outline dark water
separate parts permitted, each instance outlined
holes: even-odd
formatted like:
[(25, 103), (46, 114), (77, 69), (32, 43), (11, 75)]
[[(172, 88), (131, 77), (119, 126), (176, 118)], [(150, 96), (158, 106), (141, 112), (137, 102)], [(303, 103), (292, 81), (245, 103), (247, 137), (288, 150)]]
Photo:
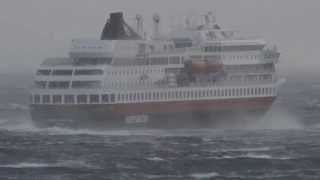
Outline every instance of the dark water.
[(173, 130), (114, 130), (98, 131), (82, 129), (78, 130), (59, 128), (40, 129), (33, 126), (26, 113), (26, 89), (7, 86), (2, 86), (0, 94), (1, 99), (0, 126), (0, 179), (44, 180), (103, 179), (121, 180), (130, 179), (136, 180), (151, 179), (159, 180), (172, 179), (245, 179), (316, 179), (320, 179), (320, 81), (302, 82), (289, 81), (282, 89), (278, 100), (271, 111), (263, 120), (239, 129), (211, 129), (193, 130), (189, 129)]

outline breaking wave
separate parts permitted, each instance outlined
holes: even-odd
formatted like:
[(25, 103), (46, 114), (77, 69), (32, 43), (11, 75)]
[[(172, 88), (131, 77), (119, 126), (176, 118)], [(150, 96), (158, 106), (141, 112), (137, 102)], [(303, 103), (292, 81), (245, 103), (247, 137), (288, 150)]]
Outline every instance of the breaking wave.
[(151, 158), (146, 158), (147, 160), (152, 161), (156, 161), (160, 162), (161, 161), (166, 161), (164, 159), (157, 157), (149, 157)]
[(274, 149), (275, 148), (267, 147), (258, 147), (256, 148), (244, 148), (228, 149), (214, 150), (210, 152), (216, 153), (225, 152), (264, 152), (269, 151)]
[(213, 178), (219, 176), (219, 174), (215, 172), (210, 172), (212, 173), (199, 173), (191, 174), (190, 177), (197, 179), (208, 179)]
[(246, 153), (248, 154), (241, 155), (231, 156), (227, 155), (219, 157), (210, 157), (210, 159), (215, 159), (219, 160), (228, 159), (258, 159), (275, 160), (288, 160), (293, 159), (295, 158), (287, 157), (279, 157), (273, 156), (266, 154)]
[(0, 165), (0, 168), (10, 168), (15, 169), (32, 168), (65, 168), (80, 169), (84, 168), (91, 169), (96, 169), (99, 167), (94, 166), (82, 161), (62, 161), (64, 162), (52, 163), (35, 163), (25, 162), (14, 164)]

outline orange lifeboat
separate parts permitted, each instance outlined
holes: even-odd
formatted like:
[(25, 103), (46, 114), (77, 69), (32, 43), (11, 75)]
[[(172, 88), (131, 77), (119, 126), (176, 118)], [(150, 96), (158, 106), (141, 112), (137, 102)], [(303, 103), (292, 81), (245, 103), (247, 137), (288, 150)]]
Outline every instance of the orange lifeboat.
[(219, 72), (223, 70), (223, 64), (221, 63), (217, 63), (209, 62), (207, 66), (208, 68), (208, 72), (214, 73)]
[(200, 60), (196, 61), (192, 61), (191, 68), (192, 66), (192, 72), (197, 74), (198, 73), (215, 73), (223, 70), (223, 64), (221, 63), (216, 63), (210, 62), (203, 60)]
[(208, 65), (206, 61), (200, 60), (196, 60), (198, 61), (192, 61), (191, 68), (192, 66), (192, 72), (195, 73), (206, 73), (207, 71), (207, 66), (208, 68), (207, 64)]

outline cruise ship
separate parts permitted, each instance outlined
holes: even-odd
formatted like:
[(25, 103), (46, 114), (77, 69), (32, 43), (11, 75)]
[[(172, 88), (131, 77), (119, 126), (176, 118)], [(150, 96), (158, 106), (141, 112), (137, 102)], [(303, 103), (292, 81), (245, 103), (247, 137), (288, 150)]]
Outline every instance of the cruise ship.
[(211, 12), (205, 14), (198, 17), (187, 17), (183, 23), (171, 28), (170, 32), (165, 33), (161, 32), (162, 21), (159, 15), (155, 14), (151, 19), (153, 23), (153, 30), (149, 37), (144, 30), (144, 22), (142, 16), (137, 15), (135, 19), (135, 25), (130, 26), (125, 20), (122, 12), (116, 12), (110, 14), (99, 39), (76, 39), (72, 40), (68, 58), (50, 58), (45, 60), (36, 71), (31, 95), (30, 110), (33, 121), (40, 126), (104, 127), (123, 127), (132, 126), (155, 127), (186, 127), (190, 126), (203, 127), (217, 127), (222, 124), (239, 124), (260, 118), (269, 110), (276, 98), (281, 81), (277, 73), (276, 68), (280, 55), (276, 47), (268, 45), (263, 39), (254, 37), (244, 37), (237, 31), (224, 29), (219, 25)]

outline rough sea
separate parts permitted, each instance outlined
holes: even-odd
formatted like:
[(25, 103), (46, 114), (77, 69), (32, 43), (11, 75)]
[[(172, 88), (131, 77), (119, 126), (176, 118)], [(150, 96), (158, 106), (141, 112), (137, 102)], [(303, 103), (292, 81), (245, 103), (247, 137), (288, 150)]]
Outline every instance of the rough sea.
[(72, 129), (57, 127), (42, 129), (34, 126), (28, 115), (28, 81), (20, 77), (0, 76), (0, 180), (98, 180), (102, 179), (119, 180), (142, 180), (146, 179), (159, 180), (201, 180), (212, 179), (249, 180), (254, 179), (269, 180), (293, 180), (297, 179), (316, 180), (320, 179), (320, 80), (313, 80), (307, 81), (291, 79), (282, 87), (279, 97), (272, 109), (263, 119), (254, 124), (249, 124), (239, 128), (233, 127), (222, 129), (137, 130), (112, 130), (98, 131), (87, 129)]

